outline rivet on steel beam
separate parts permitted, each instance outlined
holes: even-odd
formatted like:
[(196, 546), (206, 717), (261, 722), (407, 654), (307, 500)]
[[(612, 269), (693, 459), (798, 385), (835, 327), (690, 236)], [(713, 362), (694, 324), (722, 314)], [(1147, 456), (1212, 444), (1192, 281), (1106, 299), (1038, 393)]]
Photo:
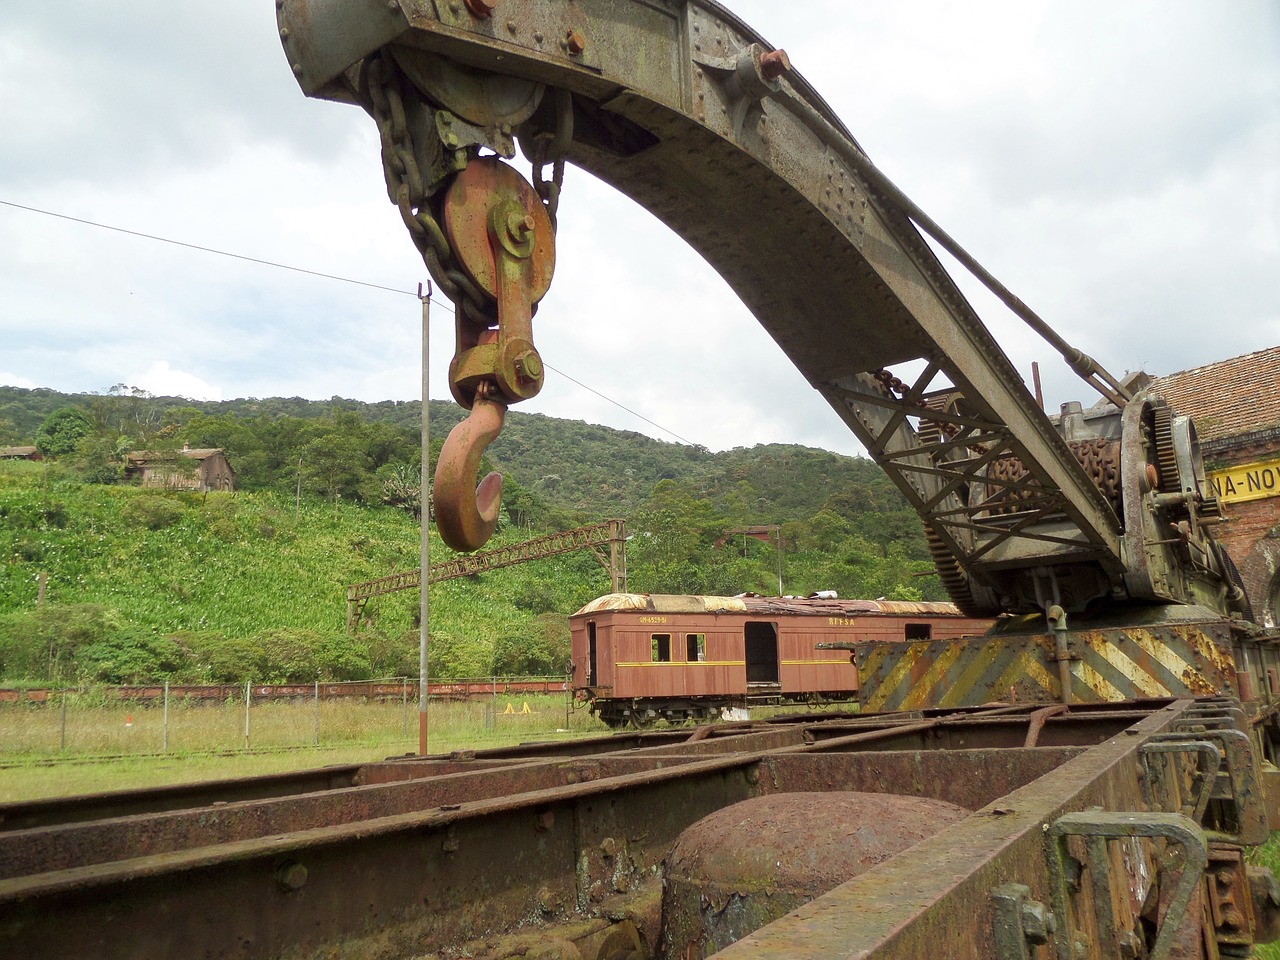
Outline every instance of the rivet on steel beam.
[(567, 31), (565, 38), (565, 49), (572, 55), (579, 55), (584, 52), (586, 45), (586, 41), (585, 37), (580, 30), (574, 28)]
[(791, 68), (789, 57), (783, 49), (764, 52), (760, 58), (760, 66), (761, 72), (765, 79), (771, 81), (775, 80), (784, 74), (790, 72)]
[(535, 819), (535, 830), (538, 832), (545, 832), (550, 830), (554, 826), (555, 816), (553, 810), (544, 810), (537, 815)]
[(276, 873), (277, 884), (282, 891), (291, 892), (300, 889), (306, 882), (308, 878), (308, 869), (303, 865), (294, 861), (287, 861), (278, 867)]

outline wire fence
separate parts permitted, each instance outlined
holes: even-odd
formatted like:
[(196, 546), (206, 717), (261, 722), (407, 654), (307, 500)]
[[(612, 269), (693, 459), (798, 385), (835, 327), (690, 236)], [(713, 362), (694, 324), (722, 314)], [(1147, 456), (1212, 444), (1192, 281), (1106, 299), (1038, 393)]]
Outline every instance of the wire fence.
[[(47, 757), (98, 757), (281, 750), (290, 748), (365, 744), (394, 748), (418, 744), (418, 681), (406, 677), (387, 680), (344, 683), (202, 687), (147, 687), (0, 691), (0, 756), (16, 763)], [(494, 678), (432, 684), (426, 704), (433, 734), (450, 741), (477, 742), (593, 729), (598, 724), (583, 711), (575, 710), (564, 678)]]

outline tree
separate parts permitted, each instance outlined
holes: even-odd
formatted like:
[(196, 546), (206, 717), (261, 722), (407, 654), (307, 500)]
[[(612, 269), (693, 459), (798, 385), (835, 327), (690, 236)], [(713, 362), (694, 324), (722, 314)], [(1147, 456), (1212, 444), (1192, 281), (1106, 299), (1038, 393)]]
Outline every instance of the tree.
[(637, 532), (629, 545), (629, 578), (635, 588), (658, 593), (707, 593), (709, 584), (721, 578), (708, 575), (708, 568), (724, 557), (724, 552), (715, 550), (714, 544), (726, 525), (723, 517), (716, 513), (709, 500), (695, 498), (686, 486), (672, 480), (663, 480), (658, 483), (644, 509), (636, 515), (633, 525)]
[(104, 436), (129, 437), (131, 446), (145, 448), (150, 445), (165, 421), (164, 404), (144, 388), (118, 383), (110, 387), (105, 395), (95, 395), (90, 401), (91, 414), (95, 430)]
[(87, 413), (81, 407), (67, 406), (54, 411), (43, 421), (36, 434), (36, 446), (46, 455), (57, 457), (72, 453), (83, 438), (89, 435), (93, 429), (93, 425)]
[(371, 476), (369, 469), (369, 460), (357, 438), (346, 434), (333, 432), (325, 434), (306, 444), (301, 453), (304, 462), (303, 473), (315, 486), (321, 494), (335, 501), (342, 496), (354, 499)]
[(420, 521), (422, 515), (421, 500), (422, 478), (420, 468), (415, 468), (407, 464), (395, 463), (379, 469), (378, 474), (382, 481), (382, 503), (404, 509)]

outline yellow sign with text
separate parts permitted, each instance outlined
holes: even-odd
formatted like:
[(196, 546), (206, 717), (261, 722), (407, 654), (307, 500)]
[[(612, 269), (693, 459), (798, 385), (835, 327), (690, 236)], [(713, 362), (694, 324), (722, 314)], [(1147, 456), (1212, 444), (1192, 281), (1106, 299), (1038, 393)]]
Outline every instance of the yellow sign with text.
[(1251, 501), (1280, 495), (1280, 459), (1271, 461), (1241, 465), (1210, 473), (1208, 479), (1214, 495), (1225, 503)]

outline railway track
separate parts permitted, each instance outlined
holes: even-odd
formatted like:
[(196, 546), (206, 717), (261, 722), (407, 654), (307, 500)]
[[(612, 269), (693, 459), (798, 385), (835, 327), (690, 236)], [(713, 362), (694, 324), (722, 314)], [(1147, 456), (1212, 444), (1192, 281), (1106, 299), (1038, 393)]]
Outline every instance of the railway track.
[[(995, 867), (1045, 890), (1053, 887), (1043, 852), (1046, 836), (1111, 827), (1075, 823), (1101, 801), (1135, 810), (1147, 803), (1137, 770), (1150, 761), (1149, 750), (1232, 710), (1230, 703), (1180, 702), (1104, 705), (1051, 714), (1032, 705), (821, 720), (798, 718), (630, 734), (380, 762), (210, 783), (0, 805), (0, 955), (143, 957), (189, 955), (192, 943), (207, 957), (399, 956), (521, 956), (536, 948), (590, 960), (607, 960), (625, 946), (643, 956), (657, 956), (664, 910), (660, 867), (683, 832), (701, 818), (757, 796), (805, 795), (810, 823), (821, 823), (829, 806), (876, 793), (877, 830), (892, 832), (898, 807), (925, 799), (954, 806), (953, 823), (819, 897), (811, 907), (826, 917), (824, 937), (845, 955), (892, 957), (964, 954), (945, 938), (975, 935), (958, 924), (940, 931), (930, 919), (987, 911)], [(1243, 789), (1221, 826), (1245, 838), (1266, 832), (1259, 798)], [(761, 931), (783, 955), (799, 920), (794, 913)], [(884, 897), (904, 871), (914, 877), (911, 897)], [(878, 932), (889, 924), (899, 932), (883, 943)], [(885, 924), (865, 923), (872, 910)]]

